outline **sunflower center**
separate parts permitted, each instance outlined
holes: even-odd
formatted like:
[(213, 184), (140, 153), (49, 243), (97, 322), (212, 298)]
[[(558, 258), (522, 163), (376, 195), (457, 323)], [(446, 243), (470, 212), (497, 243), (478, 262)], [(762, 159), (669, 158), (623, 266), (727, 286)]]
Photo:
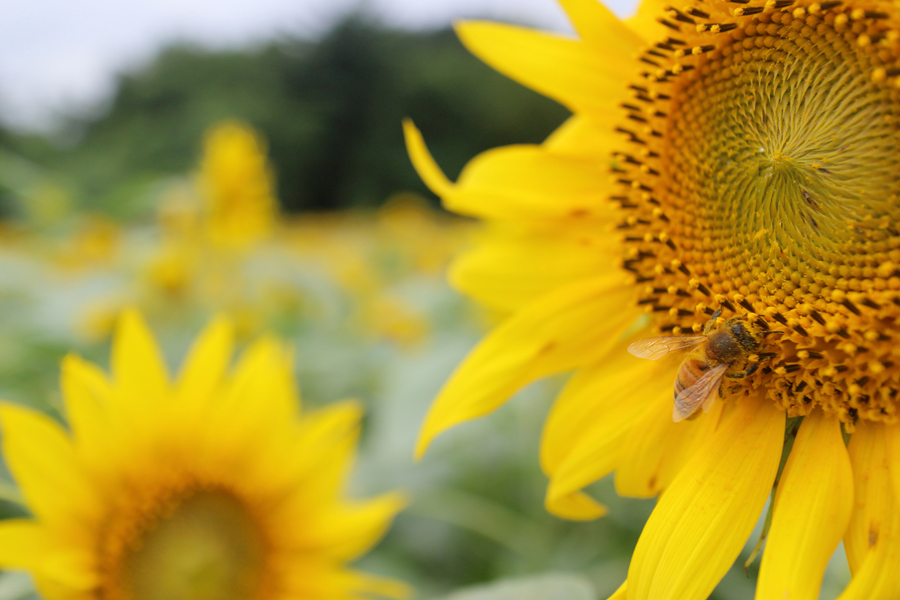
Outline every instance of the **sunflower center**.
[(615, 196), (626, 211), (626, 267), (642, 284), (639, 302), (647, 306), (661, 330), (677, 334), (698, 330), (718, 307), (770, 331), (759, 375), (725, 385), (725, 395), (761, 386), (792, 415), (807, 414), (814, 405), (836, 413), (850, 426), (858, 418), (893, 421), (900, 378), (891, 332), (900, 313), (900, 233), (894, 228), (900, 214), (900, 97), (898, 82), (900, 51), (893, 15), (872, 10), (844, 9), (839, 1), (804, 5), (782, 0), (756, 6), (745, 2), (696, 4), (681, 11), (672, 8), (661, 21), (672, 33), (646, 52), (641, 61), (654, 67), (632, 88), (635, 100), (624, 105), (628, 119), (617, 129), (627, 136), (614, 168), (624, 189)]
[(667, 196), (687, 200), (678, 216), (692, 245), (702, 262), (712, 264), (710, 282), (739, 288), (747, 286), (763, 272), (797, 274), (801, 288), (816, 282), (827, 286), (830, 273), (845, 267), (878, 267), (876, 252), (890, 249), (884, 243), (887, 235), (875, 225), (883, 219), (895, 220), (900, 209), (900, 154), (897, 150), (897, 105), (891, 100), (892, 90), (872, 81), (867, 53), (856, 44), (857, 35), (840, 35), (823, 27), (831, 36), (794, 29), (791, 17), (786, 24), (771, 22), (765, 33), (732, 43), (727, 57), (723, 51), (704, 60), (699, 74), (687, 73), (673, 98), (668, 134), (678, 141), (678, 151), (670, 153), (665, 170), (669, 183)]
[(264, 545), (257, 526), (243, 505), (231, 495), (215, 492), (204, 492), (189, 497), (179, 503), (145, 532), (138, 542), (136, 549), (124, 559), (121, 572), (125, 598), (136, 600), (244, 600), (258, 597), (264, 556)]

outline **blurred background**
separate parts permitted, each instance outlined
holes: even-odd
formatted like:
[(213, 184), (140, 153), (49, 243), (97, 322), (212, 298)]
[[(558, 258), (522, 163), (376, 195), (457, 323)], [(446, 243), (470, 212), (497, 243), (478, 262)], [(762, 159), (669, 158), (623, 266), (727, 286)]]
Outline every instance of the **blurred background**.
[[(64, 0), (0, 3), (0, 397), (63, 417), (58, 389), (58, 362), (70, 350), (106, 366), (114, 318), (124, 306), (138, 306), (153, 326), (173, 367), (181, 361), (191, 340), (213, 314), (226, 313), (236, 322), (243, 341), (272, 330), (295, 344), (297, 374), (307, 408), (349, 397), (362, 399), (368, 413), (353, 490), (362, 496), (402, 487), (413, 503), (361, 568), (409, 581), (424, 599), (441, 597), (460, 588), (518, 577), (557, 573), (563, 587), (525, 585), (510, 598), (547, 588), (544, 598), (600, 599), (618, 587), (652, 501), (616, 498), (610, 482), (599, 482), (593, 491), (611, 507), (610, 516), (593, 523), (568, 523), (545, 514), (537, 448), (541, 425), (560, 381), (537, 383), (489, 418), (456, 429), (441, 437), (421, 464), (411, 462), (413, 443), (426, 409), (448, 374), (491, 324), (503, 316), (479, 309), (446, 286), (444, 272), (451, 258), (479, 238), (478, 224), (444, 213), (411, 168), (402, 142), (401, 119), (411, 117), (422, 130), (437, 160), (452, 179), (472, 155), (497, 145), (541, 141), (568, 116), (562, 107), (493, 72), (464, 50), (450, 28), (456, 18), (487, 18), (569, 33), (565, 15), (553, 0), (259, 0), (255, 2)], [(715, 593), (718, 599), (752, 598), (753, 583), (737, 565)], [(34, 598), (26, 575), (0, 574), (0, 600)], [(0, 481), (0, 517), (21, 516), (15, 488), (7, 473)], [(822, 597), (833, 598), (849, 574), (836, 560)], [(622, 17), (634, 10), (633, 2), (622, 1), (611, 7)]]

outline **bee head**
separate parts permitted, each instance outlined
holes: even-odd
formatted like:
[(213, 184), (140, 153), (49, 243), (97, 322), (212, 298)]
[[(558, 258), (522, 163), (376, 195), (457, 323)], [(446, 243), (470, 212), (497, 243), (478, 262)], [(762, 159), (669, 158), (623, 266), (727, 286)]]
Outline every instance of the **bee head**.
[(743, 319), (739, 317), (733, 317), (728, 322), (726, 326), (735, 339), (747, 353), (755, 352), (760, 347), (762, 337), (758, 328)]

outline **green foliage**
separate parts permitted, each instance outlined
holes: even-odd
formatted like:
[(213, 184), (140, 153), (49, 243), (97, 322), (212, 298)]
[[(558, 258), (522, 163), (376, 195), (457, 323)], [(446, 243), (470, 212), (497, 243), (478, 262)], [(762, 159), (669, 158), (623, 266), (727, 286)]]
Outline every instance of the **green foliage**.
[(403, 190), (426, 191), (411, 167), (403, 145), (400, 122), (408, 115), (422, 128), (438, 160), (453, 177), (473, 154), (497, 145), (540, 141), (567, 117), (564, 108), (499, 75), (467, 53), (450, 30), (427, 33), (388, 30), (357, 19), (347, 19), (318, 42), (294, 39), (274, 42), (254, 50), (217, 52), (184, 45), (167, 48), (151, 63), (121, 76), (108, 111), (100, 117), (71, 119), (69, 136), (79, 141), (65, 152), (45, 153), (37, 159), (69, 177), (81, 207), (126, 216), (144, 211), (133, 199), (150, 190), (161, 175), (182, 173), (196, 165), (204, 130), (218, 121), (232, 116), (249, 122), (266, 136), (277, 175), (279, 196), (286, 211), (321, 210), (378, 205), (392, 193)]
[(441, 600), (595, 600), (596, 596), (589, 581), (582, 577), (574, 575), (556, 574), (550, 574), (534, 577), (528, 577), (504, 580), (487, 585), (462, 590), (446, 596)]

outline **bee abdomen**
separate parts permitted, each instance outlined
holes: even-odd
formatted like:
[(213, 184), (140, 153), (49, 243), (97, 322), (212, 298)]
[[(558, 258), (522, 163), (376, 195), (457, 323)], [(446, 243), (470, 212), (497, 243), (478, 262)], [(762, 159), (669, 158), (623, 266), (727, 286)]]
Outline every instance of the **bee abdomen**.
[(689, 359), (684, 361), (676, 376), (674, 387), (674, 397), (677, 398), (681, 391), (693, 385), (702, 375), (704, 371), (708, 370), (709, 366), (701, 362)]

